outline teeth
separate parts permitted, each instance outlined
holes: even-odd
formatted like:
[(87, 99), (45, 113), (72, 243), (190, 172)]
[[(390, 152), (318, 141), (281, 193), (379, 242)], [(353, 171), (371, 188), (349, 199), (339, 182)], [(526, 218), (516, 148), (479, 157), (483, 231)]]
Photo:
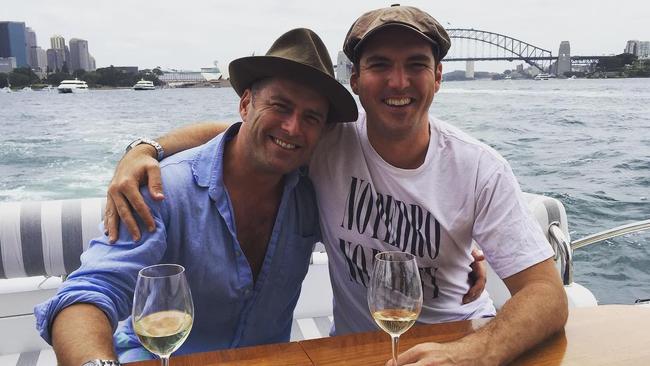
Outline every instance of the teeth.
[(396, 106), (403, 106), (411, 103), (411, 98), (410, 98), (404, 97), (406, 98), (389, 98), (385, 99), (385, 103), (389, 105)]
[(283, 148), (291, 150), (296, 148), (296, 145), (289, 143), (288, 143), (277, 138), (273, 138), (273, 140), (275, 143)]

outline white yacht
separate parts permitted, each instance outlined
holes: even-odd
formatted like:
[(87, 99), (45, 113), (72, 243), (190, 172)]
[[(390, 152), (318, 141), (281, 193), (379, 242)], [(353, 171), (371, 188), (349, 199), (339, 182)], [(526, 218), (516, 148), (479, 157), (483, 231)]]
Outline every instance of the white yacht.
[(539, 73), (541, 74), (537, 74), (534, 78), (534, 80), (548, 80), (556, 77), (555, 75), (544, 73)]
[(207, 81), (213, 83), (218, 83), (223, 77), (223, 76), (218, 66), (218, 62), (214, 60), (213, 65), (215, 66), (211, 67), (201, 68), (201, 74), (205, 79)]
[(82, 80), (75, 79), (73, 80), (63, 80), (60, 84), (57, 89), (59, 93), (73, 93), (84, 92), (88, 90), (88, 86), (86, 82)]
[(155, 90), (155, 87), (152, 81), (149, 81), (142, 79), (136, 83), (133, 87), (133, 90)]

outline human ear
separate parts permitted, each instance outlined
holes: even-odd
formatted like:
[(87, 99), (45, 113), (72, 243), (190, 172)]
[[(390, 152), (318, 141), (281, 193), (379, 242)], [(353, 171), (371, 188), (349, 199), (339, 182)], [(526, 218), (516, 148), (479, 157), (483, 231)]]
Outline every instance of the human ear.
[(350, 85), (353, 92), (357, 95), (359, 94), (358, 91), (358, 80), (359, 76), (358, 74), (357, 67), (353, 66), (350, 78)]
[(246, 121), (249, 112), (252, 104), (252, 93), (250, 89), (246, 89), (242, 95), (240, 101), (239, 106), (239, 110), (242, 121)]
[(440, 63), (438, 63), (436, 67), (435, 74), (435, 92), (436, 94), (439, 90), (441, 86), (442, 76), (442, 64)]

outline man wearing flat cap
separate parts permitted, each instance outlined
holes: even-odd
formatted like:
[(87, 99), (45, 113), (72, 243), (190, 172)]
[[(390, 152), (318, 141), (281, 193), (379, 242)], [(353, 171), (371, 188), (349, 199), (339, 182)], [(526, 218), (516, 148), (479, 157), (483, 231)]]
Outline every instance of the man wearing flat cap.
[[(421, 344), (401, 354), (397, 363), (425, 365), (452, 364), (500, 364), (509, 362), (527, 349), (563, 327), (568, 313), (566, 295), (552, 259), (553, 251), (528, 209), (510, 166), (497, 152), (454, 127), (428, 114), (442, 79), (442, 61), (451, 45), (447, 31), (430, 15), (416, 8), (397, 5), (365, 13), (354, 22), (345, 39), (343, 50), (354, 65), (350, 83), (353, 92), (358, 95), (363, 108), (356, 123), (336, 125), (324, 135), (310, 162), (309, 171), (318, 199), (323, 238), (328, 254), (334, 298), (334, 334), (372, 330), (376, 327), (367, 307), (368, 274), (377, 251), (400, 250), (416, 256), (423, 284), (424, 304), (418, 322), (430, 323), (497, 316), (480, 330), (457, 341), (443, 344)], [(468, 302), (463, 298), (470, 288), (467, 278), (473, 260), (471, 250), (474, 241), (482, 248), (488, 261), (510, 290), (512, 297), (497, 314), (488, 294), (483, 292), (476, 301)], [(110, 205), (117, 204), (121, 214), (127, 211), (124, 197), (133, 194), (112, 189)], [(172, 152), (200, 142), (181, 135), (169, 140)], [(122, 163), (124, 175), (143, 176), (144, 167)], [(215, 126), (198, 126), (207, 137), (213, 135)], [(114, 220), (106, 226), (114, 231)], [(135, 155), (124, 160), (137, 162)]]
[(356, 120), (357, 108), (353, 96), (333, 78), (333, 68), (327, 49), (316, 34), (306, 29), (295, 29), (278, 38), (266, 56), (241, 57), (230, 65), (231, 83), (240, 97), (239, 110), (243, 123), (237, 123), (204, 145), (167, 158), (160, 163), (166, 196), (164, 201), (154, 201), (144, 189), (142, 193), (156, 223), (156, 231), (146, 233), (136, 243), (124, 229), (115, 245), (109, 245), (108, 237), (95, 238), (82, 257), (82, 266), (70, 275), (53, 298), (36, 307), (37, 326), (43, 337), (53, 344), (60, 366), (117, 365), (116, 353), (122, 363), (150, 357), (138, 343), (130, 317), (115, 331), (119, 321), (130, 316), (135, 282), (140, 268), (160, 263), (176, 263), (184, 266), (194, 301), (193, 329), (178, 353), (193, 353), (219, 349), (289, 341), (293, 313), (308, 266), (313, 245), (320, 239), (319, 219), (312, 185), (300, 167), (306, 164), (327, 124)]

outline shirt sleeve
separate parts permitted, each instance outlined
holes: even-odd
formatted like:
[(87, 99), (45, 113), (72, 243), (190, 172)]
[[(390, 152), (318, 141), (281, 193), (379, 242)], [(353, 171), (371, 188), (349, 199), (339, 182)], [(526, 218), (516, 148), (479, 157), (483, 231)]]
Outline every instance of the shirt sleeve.
[(157, 264), (162, 258), (166, 250), (166, 229), (160, 213), (160, 203), (151, 200), (147, 195), (145, 199), (151, 209), (156, 225), (156, 231), (148, 232), (140, 221), (141, 240), (137, 242), (133, 241), (124, 224), (120, 225), (119, 240), (110, 245), (107, 235), (91, 240), (89, 248), (81, 256), (81, 267), (70, 274), (62, 284), (55, 296), (47, 301), (38, 305), (34, 309), (37, 329), (44, 340), (51, 344), (51, 329), (52, 321), (60, 311), (69, 306), (78, 303), (89, 303), (95, 305), (105, 313), (115, 331), (118, 321), (130, 316), (134, 290), (139, 270), (150, 265)]
[(552, 256), (553, 250), (529, 210), (517, 181), (509, 165), (504, 160), (490, 173), (488, 177), (477, 185), (476, 213), (473, 230), (473, 237), (484, 252), (486, 258), (494, 270), (502, 279), (517, 273)]

